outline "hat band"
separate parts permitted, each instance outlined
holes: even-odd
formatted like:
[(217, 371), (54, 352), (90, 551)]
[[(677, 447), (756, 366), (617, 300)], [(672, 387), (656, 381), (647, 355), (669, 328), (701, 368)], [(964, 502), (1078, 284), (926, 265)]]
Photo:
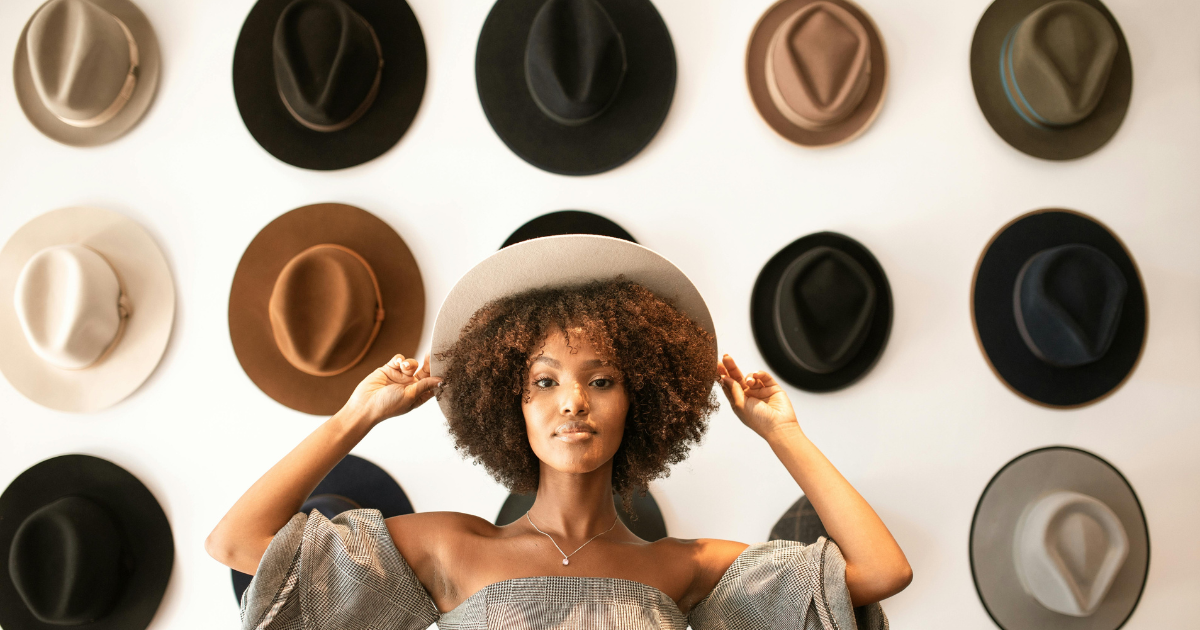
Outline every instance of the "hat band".
[(355, 14), (371, 34), (376, 50), (379, 61), (373, 85), (359, 107), (344, 120), (332, 125), (324, 125), (312, 122), (303, 118), (291, 105), (282, 91), (277, 89), (280, 99), (291, 116), (302, 125), (314, 131), (328, 133), (344, 130), (359, 120), (372, 106), (379, 92), (384, 64), (384, 59), (381, 44), (375, 31), (365, 19), (355, 13)]
[(71, 126), (79, 128), (93, 128), (110, 121), (122, 110), (131, 98), (135, 90), (140, 66), (139, 50), (136, 41), (127, 26), (118, 18), (112, 16), (121, 28), (129, 46), (130, 64), (122, 89), (111, 104), (97, 116), (84, 120), (71, 119), (55, 114), (60, 121)]
[(1021, 24), (1017, 23), (1005, 38), (1000, 55), (1000, 78), (1007, 99), (1014, 111), (1028, 124), (1038, 129), (1047, 130), (1069, 126), (1054, 124), (1038, 114), (1031, 106), (1018, 85), (1013, 67), (1013, 47), (1012, 43)]
[(119, 289), (118, 306), (119, 321), (117, 330), (109, 344), (101, 354), (93, 361), (87, 365), (80, 368), (59, 368), (68, 371), (79, 371), (89, 369), (103, 362), (114, 350), (122, 339), (127, 326), (127, 323), (133, 312), (131, 301), (126, 290), (126, 286), (120, 273), (114, 265), (100, 252), (85, 245), (80, 245), (98, 254), (108, 264), (117, 280)]

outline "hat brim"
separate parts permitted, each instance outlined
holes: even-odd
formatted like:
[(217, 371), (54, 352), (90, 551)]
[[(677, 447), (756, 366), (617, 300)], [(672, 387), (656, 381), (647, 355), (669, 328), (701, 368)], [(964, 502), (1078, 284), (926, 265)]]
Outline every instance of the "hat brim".
[(1031, 156), (1049, 160), (1068, 160), (1083, 157), (1102, 147), (1115, 135), (1127, 112), (1132, 92), (1132, 66), (1128, 45), (1117, 20), (1100, 0), (1081, 0), (1099, 11), (1109, 21), (1117, 36), (1118, 48), (1104, 93), (1092, 114), (1078, 124), (1061, 128), (1038, 128), (1024, 121), (1009, 102), (1003, 87), (1000, 71), (1000, 54), (1005, 38), (1017, 24), (1032, 12), (1054, 0), (995, 0), (985, 12), (976, 29), (970, 52), (970, 67), (976, 99), (987, 121), (1001, 138), (1015, 148)]
[[(365, 459), (351, 454), (342, 459), (322, 480), (309, 497), (328, 494), (345, 497), (364, 509), (378, 510), (384, 519), (415, 513), (411, 503), (400, 485), (384, 469)], [(237, 601), (241, 601), (242, 595), (254, 577), (231, 569), (232, 584)]]
[[(0, 294), (9, 302), (0, 311), (0, 370), (13, 387), (34, 402), (53, 409), (70, 412), (94, 412), (115, 404), (133, 393), (153, 372), (163, 356), (171, 335), (175, 310), (175, 289), (169, 266), (161, 250), (144, 228), (132, 219), (112, 211), (87, 207), (74, 207), (55, 210), (36, 217), (17, 230), (0, 252)], [(64, 244), (81, 244), (99, 252), (117, 272), (131, 303), (132, 311), (122, 335), (108, 356), (96, 365), (80, 370), (61, 369), (46, 362), (36, 354), (26, 339), (11, 301), (20, 274), (28, 260), (44, 248)]]
[[(648, 492), (644, 497), (635, 492), (632, 503), (633, 511), (637, 520), (632, 519), (629, 512), (625, 510), (619, 495), (614, 495), (614, 502), (619, 518), (632, 533), (645, 541), (652, 542), (667, 537), (667, 529), (660, 509), (652, 494)], [(510, 494), (506, 499), (495, 521), (496, 526), (504, 526), (523, 518), (532, 507), (536, 498), (535, 494), (524, 495)]]
[[(173, 537), (168, 519), (152, 493), (131, 473), (109, 461), (85, 455), (72, 454), (56, 457), (39, 463), (20, 474), (0, 496), (0, 566), (8, 567), (11, 542), (22, 522), (36, 510), (63, 497), (75, 496), (88, 498), (106, 507), (119, 523), (124, 535), (123, 543), (130, 550), (135, 566), (114, 609), (97, 622), (74, 626), (88, 630), (140, 630), (148, 626), (156, 613), (172, 572), (174, 556)], [(0, 625), (7, 630), (50, 630), (63, 627), (38, 621), (26, 607), (14, 586), (6, 569), (0, 572)]]
[(812, 148), (836, 146), (853, 140), (866, 131), (881, 111), (888, 83), (888, 61), (885, 44), (876, 25), (865, 11), (849, 0), (830, 0), (855, 16), (866, 27), (871, 45), (871, 72), (868, 88), (858, 108), (845, 119), (825, 129), (811, 130), (796, 125), (781, 113), (770, 96), (766, 73), (766, 61), (774, 34), (782, 24), (799, 10), (819, 0), (780, 0), (761, 17), (752, 34), (748, 46), (746, 60), (746, 76), (752, 101), (764, 121), (779, 134), (793, 143)]
[[(1091, 217), (1069, 210), (1047, 209), (1032, 212), (1017, 218), (999, 231), (983, 251), (973, 277), (971, 312), (976, 337), (986, 361), (1002, 382), (1018, 395), (1036, 404), (1058, 408), (1074, 408), (1094, 403), (1115, 392), (1132, 374), (1141, 356), (1148, 323), (1148, 307), (1140, 274), (1131, 255), (1114, 233)], [(1115, 263), (1128, 283), (1128, 289), (1115, 337), (1107, 353), (1097, 362), (1074, 368), (1058, 368), (1045, 363), (1029, 350), (1017, 327), (1013, 306), (1013, 291), (1018, 274), (1027, 260), (1039, 251), (1067, 244), (1086, 244), (1097, 248)]]
[[(639, 284), (672, 304), (716, 340), (716, 333), (711, 315), (703, 298), (689, 278), (675, 265), (654, 251), (634, 243), (610, 237), (590, 235), (564, 235), (544, 237), (523, 242), (499, 250), (467, 272), (450, 291), (440, 309), (434, 327), (431, 364), (432, 376), (443, 376), (445, 367), (440, 355), (457, 341), (463, 328), (479, 309), (497, 299), (536, 289), (578, 286), (593, 282), (620, 278)], [(449, 414), (449, 398), (439, 396), (439, 403), (444, 413)]]
[(605, 236), (637, 243), (636, 239), (618, 224), (602, 216), (589, 212), (573, 210), (563, 210), (542, 215), (528, 221), (510, 235), (500, 248), (505, 248), (518, 243), (548, 236), (582, 234)]
[(476, 57), (476, 78), (479, 98), (486, 117), (498, 136), (515, 154), (539, 169), (563, 175), (592, 175), (615, 168), (632, 159), (653, 139), (665, 120), (673, 100), (677, 72), (674, 46), (664, 20), (649, 0), (598, 0), (622, 34), (629, 66), (616, 99), (598, 118), (578, 126), (564, 126), (547, 117), (534, 101), (527, 86), (524, 67), (526, 45), (531, 25), (544, 0), (498, 0), (488, 15), (478, 41)]
[(285, 163), (312, 170), (333, 170), (351, 167), (371, 160), (390, 150), (410, 127), (422, 102), (427, 76), (427, 55), (423, 35), (415, 14), (404, 0), (343, 0), (370, 23), (378, 38), (385, 63), (376, 98), (365, 114), (343, 131), (319, 132), (303, 126), (287, 110), (279, 94), (275, 78), (272, 43), (278, 17), (291, 0), (259, 0), (250, 11), (241, 30), (234, 53), (233, 74), (234, 94), (241, 117), (251, 135), (269, 153)]
[[(365, 210), (342, 204), (326, 203), (302, 207), (281, 215), (263, 228), (246, 249), (234, 275), (229, 300), (229, 329), (234, 351), (245, 373), (264, 393), (289, 408), (315, 415), (333, 415), (343, 406), (358, 383), (397, 354), (415, 355), (423, 328), (425, 295), (419, 267), (405, 242), (388, 224)], [(325, 377), (309, 375), (290, 365), (275, 343), (268, 311), (269, 301), (277, 277), (292, 257), (317, 244), (338, 244), (355, 251), (369, 263), (379, 282), (385, 316), (379, 331), (369, 350), (355, 366), (338, 375)]]
[[(971, 567), (975, 587), (989, 615), (1002, 630), (1115, 630), (1123, 625), (1136, 607), (1144, 587), (1149, 565), (1149, 540), (1145, 517), (1138, 499), (1129, 483), (1111, 464), (1088, 452), (1068, 447), (1049, 447), (1024, 454), (1005, 465), (991, 480), (981, 496), (972, 521), (969, 546)], [(1125, 561), (1097, 611), (1088, 617), (1075, 617), (1059, 614), (1044, 607), (1022, 587), (1014, 562), (1013, 542), (1016, 529), (1025, 509), (1043, 495), (1056, 491), (1074, 491), (1100, 500), (1117, 515), (1128, 536), (1129, 550)]]
[[(787, 246), (768, 261), (757, 278), (751, 297), (751, 325), (756, 344), (767, 363), (779, 378), (800, 389), (812, 392), (829, 392), (844, 388), (858, 381), (874, 366), (882, 354), (890, 335), (893, 316), (893, 300), (889, 282), (881, 265), (866, 247), (849, 237), (831, 232), (820, 232), (803, 237)], [(877, 290), (875, 312), (866, 337), (859, 351), (847, 365), (831, 373), (821, 374), (807, 370), (789, 357), (775, 328), (774, 315), (776, 288), (788, 266), (796, 259), (813, 249), (822, 246), (833, 248), (848, 254), (865, 269)]]
[(63, 122), (45, 107), (34, 84), (27, 48), (28, 21), (22, 30), (18, 41), (13, 68), (15, 92), (20, 106), (31, 123), (46, 136), (66, 145), (84, 147), (105, 144), (123, 135), (139, 122), (151, 105), (155, 97), (161, 66), (160, 50), (155, 33), (149, 21), (139, 8), (128, 0), (91, 0), (94, 4), (119, 18), (127, 27), (138, 45), (139, 63), (137, 82), (133, 95), (125, 105), (111, 120), (92, 128), (79, 128)]

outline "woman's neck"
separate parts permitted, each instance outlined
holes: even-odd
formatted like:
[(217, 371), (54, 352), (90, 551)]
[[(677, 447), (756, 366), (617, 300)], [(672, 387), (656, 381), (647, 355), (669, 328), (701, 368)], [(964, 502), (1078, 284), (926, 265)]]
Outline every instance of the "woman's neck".
[(598, 469), (588, 473), (562, 473), (542, 464), (538, 491), (530, 515), (538, 528), (566, 541), (585, 540), (610, 527), (617, 517), (613, 499), (612, 474), (612, 462), (610, 461)]

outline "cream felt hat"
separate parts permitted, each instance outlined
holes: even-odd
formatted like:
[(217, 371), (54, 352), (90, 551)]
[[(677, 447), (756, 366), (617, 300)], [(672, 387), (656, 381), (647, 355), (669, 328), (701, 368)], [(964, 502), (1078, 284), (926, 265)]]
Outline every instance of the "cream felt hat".
[(89, 412), (109, 407), (135, 391), (155, 369), (167, 345), (173, 323), (175, 300), (173, 281), (166, 260), (149, 234), (137, 222), (112, 211), (87, 207), (71, 207), (45, 213), (21, 227), (0, 250), (0, 360), (0, 371), (17, 390), (37, 403), (60, 411)]

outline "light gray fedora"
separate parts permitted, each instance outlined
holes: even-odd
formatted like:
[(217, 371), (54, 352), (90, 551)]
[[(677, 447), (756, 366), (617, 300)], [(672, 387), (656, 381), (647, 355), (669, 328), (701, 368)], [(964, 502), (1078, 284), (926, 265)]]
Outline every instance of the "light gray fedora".
[(43, 134), (64, 144), (75, 146), (94, 146), (114, 140), (134, 126), (148, 109), (156, 92), (160, 68), (160, 53), (156, 37), (149, 21), (137, 6), (128, 0), (49, 0), (34, 13), (21, 32), (15, 55), (13, 73), (17, 98), (28, 119)]

